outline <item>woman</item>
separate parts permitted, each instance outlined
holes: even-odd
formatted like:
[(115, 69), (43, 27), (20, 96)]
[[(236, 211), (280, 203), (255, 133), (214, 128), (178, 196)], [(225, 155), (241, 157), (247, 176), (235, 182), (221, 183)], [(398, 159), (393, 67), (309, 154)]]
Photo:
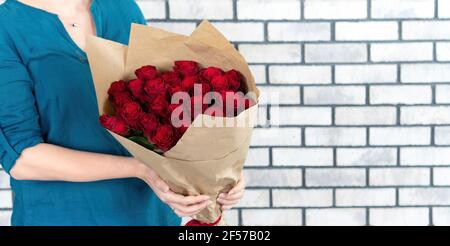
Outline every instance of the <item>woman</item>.
[[(84, 48), (86, 35), (93, 35), (127, 44), (131, 23), (146, 24), (145, 20), (134, 0), (7, 0), (0, 8), (0, 163), (11, 176), (11, 184), (14, 195), (13, 225), (180, 225), (179, 217), (196, 215), (211, 202), (208, 196), (183, 196), (170, 191), (168, 185), (151, 169), (134, 158), (99, 124), (96, 97)], [(228, 210), (241, 199), (245, 185), (241, 182), (227, 194), (221, 194), (217, 200)]]

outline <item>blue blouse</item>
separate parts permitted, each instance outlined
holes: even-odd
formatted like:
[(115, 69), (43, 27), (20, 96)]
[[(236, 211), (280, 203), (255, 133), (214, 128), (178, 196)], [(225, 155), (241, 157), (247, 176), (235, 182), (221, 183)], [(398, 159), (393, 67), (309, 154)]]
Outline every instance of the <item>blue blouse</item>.
[[(43, 142), (78, 150), (124, 156), (131, 156), (99, 123), (96, 97), (89, 66), (85, 52), (73, 41), (56, 15), (14, 0), (8, 0), (0, 6), (0, 162), (5, 170), (9, 172), (24, 149)], [(14, 195), (12, 225), (180, 225), (180, 220), (167, 205), (161, 202), (148, 186), (143, 181), (136, 179), (120, 179), (86, 183), (27, 181), (19, 181), (11, 178), (11, 185)], [(125, 44), (128, 42), (131, 23), (147, 23), (134, 0), (93, 0), (90, 8), (95, 24), (97, 36)]]

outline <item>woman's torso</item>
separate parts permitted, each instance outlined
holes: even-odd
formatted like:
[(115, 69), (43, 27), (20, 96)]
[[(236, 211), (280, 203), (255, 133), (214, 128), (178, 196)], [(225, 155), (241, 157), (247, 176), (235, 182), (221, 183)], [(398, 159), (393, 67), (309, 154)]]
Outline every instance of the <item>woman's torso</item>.
[[(15, 0), (9, 0), (0, 7), (0, 23), (12, 40), (16, 50), (31, 77), (42, 136), (45, 142), (73, 149), (85, 151), (128, 156), (129, 154), (98, 122), (98, 113), (95, 92), (86, 55), (71, 38), (57, 16), (48, 12), (23, 4)], [(86, 183), (21, 181), (11, 180), (14, 196), (13, 225), (19, 225), (155, 225), (176, 224), (180, 222), (167, 206), (162, 204), (144, 182), (136, 179), (123, 179)], [(131, 23), (146, 23), (133, 0), (93, 0), (91, 7), (91, 12), (95, 25), (97, 36), (126, 44), (128, 40)]]

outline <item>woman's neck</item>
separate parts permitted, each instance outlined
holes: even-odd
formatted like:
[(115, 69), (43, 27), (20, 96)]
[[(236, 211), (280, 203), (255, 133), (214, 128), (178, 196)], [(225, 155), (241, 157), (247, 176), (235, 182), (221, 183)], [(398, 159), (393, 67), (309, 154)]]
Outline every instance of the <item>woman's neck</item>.
[(16, 0), (23, 3), (49, 12), (54, 13), (58, 15), (69, 16), (76, 12), (88, 9), (92, 0), (44, 0), (46, 1), (38, 0)]

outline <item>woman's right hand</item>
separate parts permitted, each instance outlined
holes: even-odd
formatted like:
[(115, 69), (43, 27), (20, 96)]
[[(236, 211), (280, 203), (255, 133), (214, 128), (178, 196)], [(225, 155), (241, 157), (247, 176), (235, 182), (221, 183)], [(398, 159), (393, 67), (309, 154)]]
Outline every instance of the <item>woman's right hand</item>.
[(212, 202), (209, 196), (204, 195), (192, 196), (185, 196), (172, 192), (166, 182), (163, 181), (153, 169), (149, 167), (144, 164), (139, 162), (138, 167), (139, 165), (137, 177), (141, 179), (147, 183), (162, 201), (170, 206), (179, 217), (188, 217), (196, 215), (208, 205)]

